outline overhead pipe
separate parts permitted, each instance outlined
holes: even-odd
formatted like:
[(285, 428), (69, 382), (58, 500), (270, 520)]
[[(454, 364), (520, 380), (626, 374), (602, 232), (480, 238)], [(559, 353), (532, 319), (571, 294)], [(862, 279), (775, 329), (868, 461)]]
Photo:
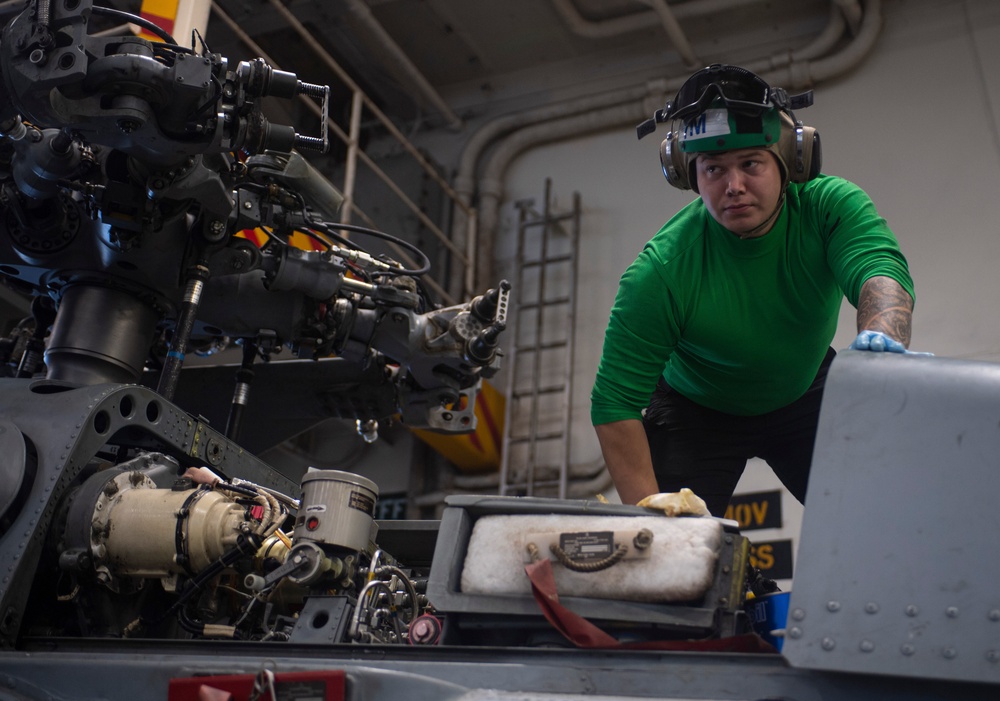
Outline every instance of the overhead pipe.
[[(555, 104), (551, 104), (503, 116), (493, 120), (477, 130), (464, 146), (453, 182), (456, 204), (453, 209), (451, 233), (456, 246), (464, 247), (470, 260), (475, 257), (478, 246), (470, 232), (471, 220), (469, 213), (474, 211), (471, 206), (476, 190), (476, 167), (481, 155), (489, 146), (505, 135), (526, 126), (563, 117), (569, 114), (578, 114), (601, 108), (644, 99), (652, 89), (647, 86), (634, 86), (622, 90), (583, 97)], [(463, 284), (469, 285), (463, 278), (461, 271), (454, 271), (447, 289), (453, 294), (457, 294)], [(655, 81), (660, 85), (666, 81)], [(491, 279), (481, 275), (480, 279)]]
[(693, 69), (701, 66), (701, 62), (697, 57), (691, 45), (671, 8), (665, 0), (638, 0), (649, 6), (656, 12), (671, 43), (688, 68)]
[(834, 4), (840, 8), (847, 22), (852, 35), (856, 35), (858, 33), (864, 13), (859, 0), (833, 0)]
[(539, 145), (599, 132), (626, 123), (637, 123), (648, 117), (647, 105), (642, 101), (633, 101), (610, 107), (588, 111), (526, 127), (515, 132), (503, 140), (491, 156), (482, 176), (479, 180), (479, 196), (480, 244), (477, 253), (476, 270), (485, 279), (493, 279), (492, 259), (500, 206), (503, 193), (503, 178), (510, 162), (525, 151)]
[[(553, 4), (569, 28), (577, 35), (592, 38), (603, 38), (646, 29), (662, 24), (662, 18), (654, 11), (644, 11), (602, 20), (589, 20), (581, 15), (572, 0), (551, 0)], [(669, 8), (674, 19), (679, 20), (705, 16), (740, 8), (746, 6), (762, 3), (766, 0), (692, 0)]]

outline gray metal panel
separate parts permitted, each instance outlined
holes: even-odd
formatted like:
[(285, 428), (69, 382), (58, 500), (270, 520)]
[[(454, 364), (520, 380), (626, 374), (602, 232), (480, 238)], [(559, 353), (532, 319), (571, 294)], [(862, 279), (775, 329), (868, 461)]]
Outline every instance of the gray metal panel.
[(793, 666), (821, 670), (835, 670), (925, 678), (1000, 683), (1000, 509), (1000, 364), (848, 351), (837, 357), (830, 370), (821, 412), (783, 652)]

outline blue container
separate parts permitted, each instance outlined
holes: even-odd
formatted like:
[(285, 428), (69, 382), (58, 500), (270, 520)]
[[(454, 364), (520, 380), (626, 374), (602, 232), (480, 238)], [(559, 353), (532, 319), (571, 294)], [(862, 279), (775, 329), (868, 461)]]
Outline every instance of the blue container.
[(790, 592), (776, 592), (757, 597), (746, 601), (744, 608), (755, 632), (772, 645), (780, 652), (782, 648), (789, 604)]

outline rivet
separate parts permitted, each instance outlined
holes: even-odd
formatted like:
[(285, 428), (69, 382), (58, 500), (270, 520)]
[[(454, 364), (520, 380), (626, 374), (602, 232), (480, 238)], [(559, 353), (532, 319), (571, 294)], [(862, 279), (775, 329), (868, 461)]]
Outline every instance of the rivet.
[(792, 618), (795, 620), (800, 621), (804, 620), (806, 614), (804, 610), (800, 608), (795, 608), (792, 613)]
[(910, 605), (906, 606), (905, 611), (906, 615), (912, 617), (916, 617), (919, 613), (919, 608), (915, 605)]
[(986, 654), (986, 658), (989, 662), (993, 663), (997, 663), (1000, 659), (1000, 652), (993, 650), (989, 650)]
[(839, 611), (840, 607), (840, 603), (836, 601), (829, 601), (826, 606), (829, 612), (834, 612)]
[(902, 654), (908, 656), (912, 656), (915, 652), (915, 648), (912, 644), (906, 643), (901, 646), (901, 650)]
[(946, 608), (945, 614), (950, 618), (956, 618), (959, 612), (957, 607), (953, 606), (950, 606)]
[(879, 606), (874, 602), (867, 602), (864, 608), (865, 612), (869, 614), (876, 614), (879, 610)]
[(831, 638), (827, 637), (822, 639), (821, 645), (824, 650), (829, 651), (833, 650), (836, 645), (835, 641)]
[(946, 659), (954, 659), (957, 655), (956, 649), (949, 647), (943, 649), (942, 654)]
[(989, 620), (996, 622), (1000, 621), (1000, 609), (994, 609), (989, 612), (988, 616)]
[(876, 648), (873, 642), (869, 640), (862, 640), (859, 647), (862, 652), (869, 653), (871, 652)]
[(802, 632), (800, 628), (794, 626), (787, 631), (788, 637), (793, 638), (799, 638), (802, 636)]

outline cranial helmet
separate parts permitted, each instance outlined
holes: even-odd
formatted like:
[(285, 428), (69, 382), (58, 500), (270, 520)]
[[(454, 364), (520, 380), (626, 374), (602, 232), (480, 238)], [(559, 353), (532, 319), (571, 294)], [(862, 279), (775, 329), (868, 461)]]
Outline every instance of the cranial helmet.
[(776, 156), (782, 172), (783, 182), (805, 182), (819, 175), (821, 164), (821, 150), (819, 134), (796, 119), (792, 110), (812, 105), (812, 91), (790, 97), (782, 88), (773, 88), (753, 73), (737, 66), (715, 64), (693, 74), (681, 87), (674, 98), (636, 129), (639, 139), (654, 131), (657, 123), (670, 122), (671, 129), (660, 146), (661, 165), (668, 183), (680, 189), (698, 191), (694, 168), (697, 154), (748, 148), (765, 148)]

